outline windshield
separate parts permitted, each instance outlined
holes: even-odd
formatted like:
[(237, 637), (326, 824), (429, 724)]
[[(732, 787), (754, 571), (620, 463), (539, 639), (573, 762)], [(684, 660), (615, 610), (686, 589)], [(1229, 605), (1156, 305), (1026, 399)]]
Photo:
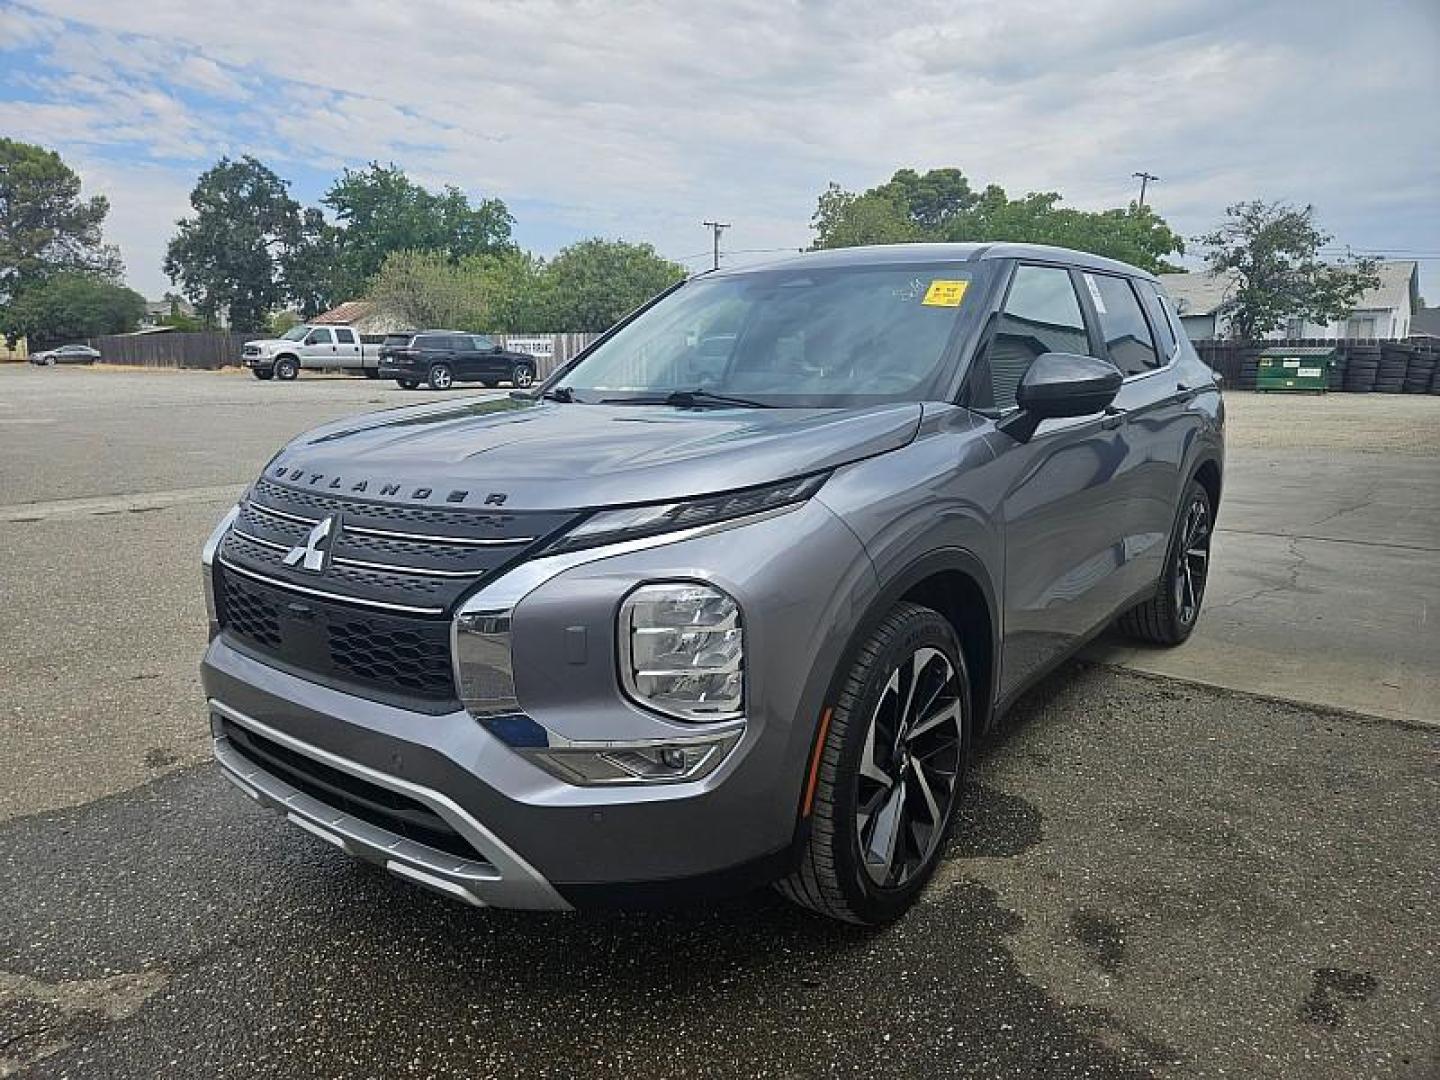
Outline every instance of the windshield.
[(297, 341), (301, 340), (308, 334), (310, 327), (303, 325), (298, 325), (288, 330), (281, 335), (281, 340)]
[(950, 374), (949, 345), (963, 319), (978, 307), (979, 296), (967, 295), (979, 269), (971, 264), (947, 264), (783, 269), (695, 279), (655, 305), (596, 348), (551, 390), (568, 389), (581, 401), (619, 401), (697, 390), (779, 406), (812, 407), (848, 406), (930, 398)]

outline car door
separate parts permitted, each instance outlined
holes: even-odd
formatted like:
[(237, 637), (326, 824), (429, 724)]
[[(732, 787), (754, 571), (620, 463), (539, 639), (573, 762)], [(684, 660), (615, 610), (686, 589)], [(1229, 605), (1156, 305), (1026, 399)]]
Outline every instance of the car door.
[(489, 382), (497, 380), (499, 364), (493, 339), (486, 335), (475, 335), (467, 339), (470, 359), (470, 379)]
[(1113, 404), (1121, 420), (1117, 433), (1124, 459), (1117, 477), (1126, 505), (1127, 532), (1123, 539), (1124, 560), (1118, 573), (1125, 601), (1152, 589), (1160, 576), (1176, 516), (1185, 451), (1200, 421), (1186, 408), (1196, 389), (1180, 386), (1177, 374), (1178, 341), (1163, 314), (1155, 287), (1141, 279), (1084, 270), (1082, 296), (1090, 302), (1109, 358), (1126, 378)]
[(312, 369), (323, 369), (336, 367), (336, 350), (333, 332), (329, 328), (317, 327), (310, 331), (299, 349), (302, 367)]
[(344, 368), (360, 369), (362, 365), (360, 341), (357, 333), (353, 328), (345, 327), (338, 327), (334, 329), (336, 366)]
[[(1119, 580), (1128, 521), (1122, 472), (1125, 457), (1115, 416), (1101, 414), (1043, 421), (1027, 443), (997, 430), (989, 436), (1000, 495), (999, 515), (1004, 538), (1000, 696), (1008, 700), (1077, 646), (1120, 604), (1126, 586)], [(970, 379), (970, 403), (997, 417), (1015, 411), (1015, 391), (1031, 363), (1044, 352), (1065, 352), (1104, 357), (1104, 347), (1090, 309), (1081, 301), (1079, 277), (1063, 266), (1025, 263), (1016, 265), (990, 337), (977, 355)]]

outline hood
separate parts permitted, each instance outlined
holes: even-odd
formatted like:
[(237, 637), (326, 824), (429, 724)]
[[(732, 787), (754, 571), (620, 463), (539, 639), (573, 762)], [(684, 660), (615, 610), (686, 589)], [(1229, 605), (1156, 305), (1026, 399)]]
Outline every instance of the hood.
[(572, 509), (661, 501), (759, 485), (830, 468), (902, 447), (914, 437), (922, 414), (919, 403), (903, 403), (852, 409), (679, 409), (666, 406), (607, 406), (493, 398), (381, 412), (328, 425), (295, 439), (267, 466), (265, 475), (284, 484), (417, 505), (499, 507), (509, 510)]
[(297, 341), (275, 338), (268, 338), (264, 339), (256, 339), (248, 340), (243, 343), (244, 346), (257, 346), (269, 348), (273, 348), (278, 346), (299, 345)]

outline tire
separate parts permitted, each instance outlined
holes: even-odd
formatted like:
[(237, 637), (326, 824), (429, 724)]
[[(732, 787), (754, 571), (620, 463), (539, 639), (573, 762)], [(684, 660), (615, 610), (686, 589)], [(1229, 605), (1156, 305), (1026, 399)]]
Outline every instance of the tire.
[[(808, 831), (797, 869), (775, 886), (793, 902), (832, 919), (877, 926), (896, 919), (913, 904), (938, 865), (953, 823), (967, 755), (971, 722), (970, 682), (952, 625), (934, 610), (909, 602), (897, 604), (860, 647), (823, 728)], [(896, 827), (882, 833), (888, 821)]]
[(378, 369), (374, 368), (366, 368), (361, 371), (363, 375), (366, 379), (377, 380), (380, 378), (380, 373)]
[(1214, 514), (1209, 495), (1198, 480), (1192, 479), (1186, 487), (1181, 510), (1155, 595), (1123, 615), (1118, 622), (1119, 628), (1131, 637), (1158, 645), (1176, 646), (1188, 639), (1197, 621), (1203, 601), (1210, 560), (1210, 543), (1213, 532)]
[(530, 364), (516, 364), (512, 370), (510, 382), (516, 389), (526, 389), (533, 384), (535, 376), (534, 369)]
[(448, 363), (434, 363), (429, 369), (427, 379), (427, 385), (434, 390), (447, 390), (453, 386), (454, 380), (453, 371)]
[(256, 379), (263, 381), (270, 381), (273, 377), (274, 373), (272, 371), (255, 368), (252, 373)]
[(419, 384), (417, 380), (407, 379), (395, 379), (396, 384), (402, 389), (407, 390), (413, 390), (417, 388)]
[(299, 368), (298, 361), (289, 357), (280, 357), (275, 363), (273, 367), (274, 376), (281, 381), (293, 381), (298, 378)]

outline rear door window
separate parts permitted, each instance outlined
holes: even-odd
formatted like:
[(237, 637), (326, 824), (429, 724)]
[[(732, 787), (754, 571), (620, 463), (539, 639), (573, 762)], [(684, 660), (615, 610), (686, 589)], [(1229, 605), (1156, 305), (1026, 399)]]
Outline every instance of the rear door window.
[(487, 336), (481, 335), (477, 335), (472, 338), (473, 348), (478, 351), (487, 352), (491, 351), (494, 346), (493, 340)]
[(335, 332), (338, 344), (343, 344), (352, 345), (356, 343), (354, 331), (348, 328), (337, 328)]
[(1151, 320), (1161, 352), (1161, 362), (1166, 363), (1174, 354), (1179, 345), (1174, 327), (1168, 316), (1164, 299), (1156, 286), (1148, 281), (1136, 281), (1136, 285)]
[(1087, 355), (1090, 351), (1082, 310), (1069, 272), (1061, 267), (1018, 265), (994, 335), (972, 378), (974, 407), (1005, 411), (1016, 407), (1016, 391), (1023, 376), (1037, 357), (1049, 351)]
[(1098, 315), (1100, 327), (1108, 349), (1110, 359), (1126, 376), (1143, 373), (1159, 366), (1158, 354), (1151, 331), (1132, 286), (1126, 278), (1087, 272), (1082, 274)]

